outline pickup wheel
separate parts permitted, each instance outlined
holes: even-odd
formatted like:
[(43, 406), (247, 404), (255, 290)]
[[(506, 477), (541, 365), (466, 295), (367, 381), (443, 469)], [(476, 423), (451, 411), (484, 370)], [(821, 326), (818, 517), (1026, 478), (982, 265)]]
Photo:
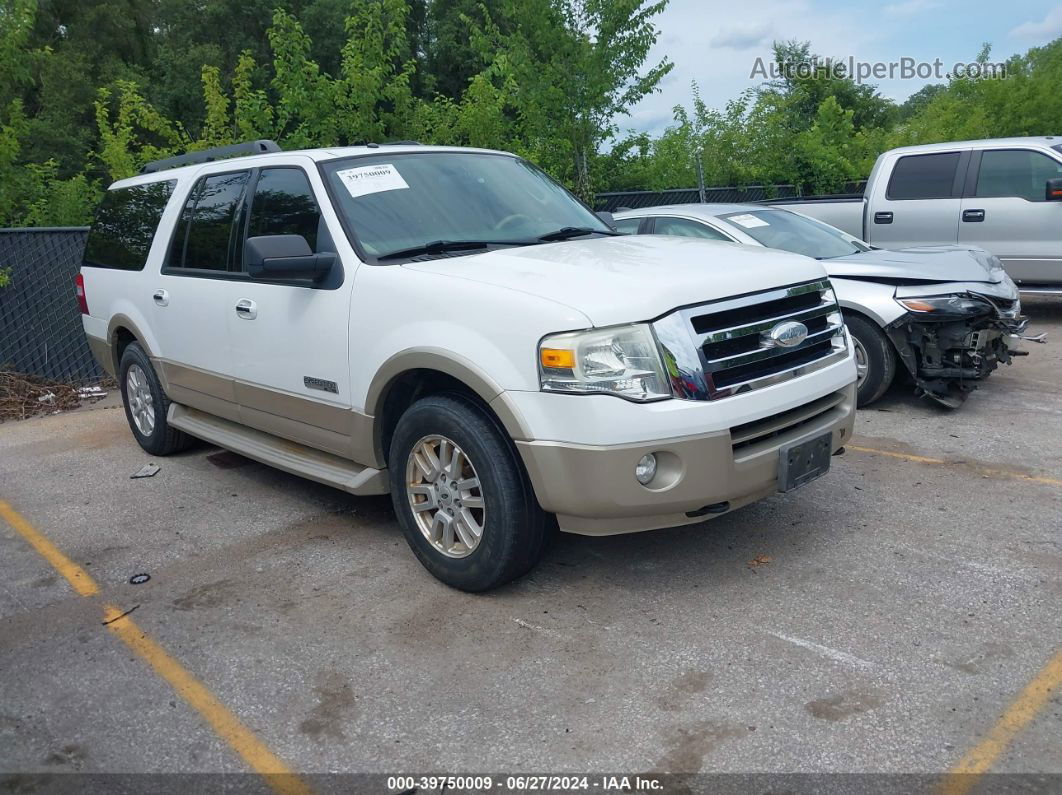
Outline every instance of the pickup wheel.
[(166, 419), (170, 402), (163, 390), (149, 358), (138, 343), (132, 342), (124, 349), (119, 366), (119, 379), (127, 420), (134, 436), (142, 448), (152, 455), (163, 456), (185, 449), (195, 442), (193, 438), (169, 425)]
[(861, 317), (848, 317), (845, 322), (853, 338), (857, 370), (857, 406), (862, 407), (868, 405), (881, 397), (891, 384), (896, 374), (896, 356), (889, 340), (879, 328)]
[(494, 418), (472, 401), (458, 394), (436, 394), (417, 401), (399, 419), (389, 450), (390, 487), (395, 511), (407, 541), (422, 564), (438, 579), (454, 588), (471, 592), (487, 591), (525, 574), (539, 561), (547, 536), (547, 516), (539, 506), (513, 445)]

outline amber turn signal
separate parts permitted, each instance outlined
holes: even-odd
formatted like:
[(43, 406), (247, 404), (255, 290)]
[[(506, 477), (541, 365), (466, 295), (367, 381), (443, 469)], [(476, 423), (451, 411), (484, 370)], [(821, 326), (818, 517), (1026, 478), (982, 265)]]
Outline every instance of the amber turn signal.
[(914, 299), (904, 299), (900, 302), (909, 309), (914, 311), (925, 312), (931, 312), (936, 311), (937, 307), (927, 302)]
[(553, 368), (574, 369), (575, 365), (575, 359), (574, 352), (570, 350), (544, 348), (540, 350), (540, 360), (543, 367), (548, 368)]

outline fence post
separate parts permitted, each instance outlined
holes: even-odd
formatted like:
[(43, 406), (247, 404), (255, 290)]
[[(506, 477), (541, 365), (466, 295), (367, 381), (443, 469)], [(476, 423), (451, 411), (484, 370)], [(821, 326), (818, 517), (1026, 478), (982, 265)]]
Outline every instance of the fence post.
[(703, 156), (703, 148), (696, 149), (696, 166), (698, 186), (699, 203), (706, 203), (706, 194), (704, 182), (703, 164), (702, 160)]

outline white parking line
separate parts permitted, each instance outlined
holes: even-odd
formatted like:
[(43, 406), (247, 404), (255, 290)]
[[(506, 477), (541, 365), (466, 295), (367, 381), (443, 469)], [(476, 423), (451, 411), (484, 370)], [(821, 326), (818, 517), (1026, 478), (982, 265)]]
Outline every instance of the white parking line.
[(874, 668), (875, 664), (839, 650), (834, 649), (803, 639), (772, 631), (768, 631), (772, 636), (807, 649), (836, 662), (849, 666), (864, 669)]

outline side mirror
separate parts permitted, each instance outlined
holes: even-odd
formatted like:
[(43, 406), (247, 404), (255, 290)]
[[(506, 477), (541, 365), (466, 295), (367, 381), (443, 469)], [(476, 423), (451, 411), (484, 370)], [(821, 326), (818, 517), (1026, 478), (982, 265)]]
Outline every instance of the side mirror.
[(612, 213), (608, 211), (597, 211), (595, 214), (611, 228), (615, 230), (615, 221), (614, 217)]
[(293, 279), (317, 281), (327, 274), (335, 262), (336, 254), (329, 252), (314, 254), (305, 238), (300, 235), (271, 235), (248, 238), (245, 245), (245, 255), (248, 273), (252, 278), (269, 280), (274, 279), (278, 280)]
[(1046, 195), (1045, 197), (1047, 201), (1062, 201), (1062, 178), (1054, 178), (1046, 180)]

